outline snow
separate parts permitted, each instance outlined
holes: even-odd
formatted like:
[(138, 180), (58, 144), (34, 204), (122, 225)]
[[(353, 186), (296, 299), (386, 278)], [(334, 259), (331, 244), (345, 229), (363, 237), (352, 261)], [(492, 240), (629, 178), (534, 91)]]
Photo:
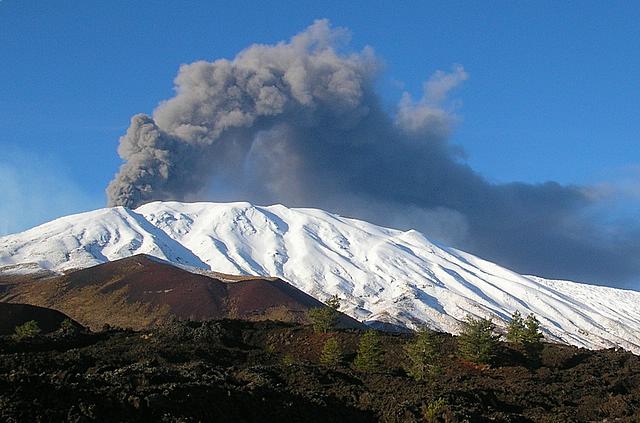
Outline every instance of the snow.
[(0, 266), (0, 274), (5, 275), (11, 276), (30, 275), (38, 274), (47, 275), (56, 275), (57, 273), (45, 269), (36, 263), (19, 263), (21, 264), (16, 264), (4, 266)]
[(543, 325), (548, 339), (590, 348), (620, 347), (640, 353), (640, 292), (520, 275), (497, 265), (461, 251), (437, 245), (416, 231), (399, 231), (313, 209), (289, 208), (279, 205), (265, 207), (242, 203), (197, 203), (153, 202), (133, 210), (115, 207), (64, 217), (21, 233), (0, 238), (0, 267), (33, 262), (35, 267), (57, 271), (90, 266), (107, 261), (142, 253), (186, 267), (225, 273), (281, 277), (321, 301), (336, 293), (343, 299), (344, 312), (366, 322), (385, 322), (413, 327), (425, 324), (437, 330), (458, 333), (459, 321), (469, 314), (493, 318), (502, 327), (516, 309), (523, 314), (534, 313)]

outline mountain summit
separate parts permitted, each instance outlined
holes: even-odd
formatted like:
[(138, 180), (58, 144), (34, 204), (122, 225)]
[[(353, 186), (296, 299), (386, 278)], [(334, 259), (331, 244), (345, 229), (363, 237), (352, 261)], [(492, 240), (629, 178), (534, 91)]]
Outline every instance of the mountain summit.
[(622, 347), (640, 353), (640, 292), (525, 276), (458, 250), (438, 245), (416, 231), (399, 231), (315, 209), (289, 208), (279, 205), (265, 207), (242, 203), (197, 203), (153, 202), (132, 210), (121, 207), (107, 208), (60, 218), (24, 232), (0, 238), (0, 274), (13, 276), (47, 270), (58, 272), (84, 268), (138, 254), (153, 256), (181, 266), (190, 271), (279, 277), (321, 301), (336, 293), (343, 301), (343, 311), (361, 321), (414, 327), (425, 324), (437, 330), (456, 333), (461, 320), (468, 314), (493, 318), (502, 327), (513, 312), (534, 313), (540, 320), (549, 339), (590, 348)]

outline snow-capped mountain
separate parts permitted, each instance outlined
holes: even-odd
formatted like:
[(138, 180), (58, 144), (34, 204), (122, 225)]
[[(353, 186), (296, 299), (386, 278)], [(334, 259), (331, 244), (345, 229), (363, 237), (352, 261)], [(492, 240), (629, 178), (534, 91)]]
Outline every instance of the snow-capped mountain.
[(153, 202), (132, 210), (120, 207), (108, 208), (61, 218), (21, 233), (0, 238), (0, 265), (13, 274), (47, 269), (57, 271), (86, 267), (113, 260), (143, 253), (187, 267), (232, 274), (246, 274), (281, 277), (316, 298), (323, 299), (337, 293), (343, 300), (343, 312), (365, 322), (384, 322), (412, 327), (423, 324), (439, 330), (456, 333), (461, 320), (468, 314), (492, 317), (501, 326), (516, 309), (523, 314), (534, 313), (540, 320), (549, 339), (592, 348), (622, 347), (640, 353), (640, 292), (521, 275), (461, 251), (436, 245), (416, 231), (399, 231), (313, 209), (295, 209), (277, 205), (264, 207), (243, 203), (197, 203)]

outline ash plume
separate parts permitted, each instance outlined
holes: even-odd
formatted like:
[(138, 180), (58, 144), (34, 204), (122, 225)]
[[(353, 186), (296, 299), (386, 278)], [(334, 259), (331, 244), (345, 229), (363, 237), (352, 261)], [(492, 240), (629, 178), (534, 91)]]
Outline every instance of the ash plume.
[(429, 236), (526, 273), (622, 285), (640, 276), (640, 230), (599, 225), (587, 213), (595, 201), (588, 188), (555, 184), (492, 184), (461, 161), (461, 150), (447, 141), (457, 118), (447, 100), (452, 90), (469, 77), (460, 65), (447, 72), (437, 72), (424, 85), (423, 98), (415, 99), (404, 93), (395, 113), (386, 112), (374, 87), (382, 64), (369, 47), (357, 52), (348, 51), (349, 32), (331, 27), (327, 20), (320, 20), (288, 41), (272, 45), (252, 45), (231, 60), (201, 61), (181, 66), (175, 81), (176, 96), (161, 103), (151, 115), (135, 115), (117, 150), (124, 163), (107, 189), (108, 203), (133, 208), (153, 200), (209, 200), (220, 201), (245, 200), (257, 203), (281, 203), (291, 206), (317, 207), (391, 226), (422, 230)]

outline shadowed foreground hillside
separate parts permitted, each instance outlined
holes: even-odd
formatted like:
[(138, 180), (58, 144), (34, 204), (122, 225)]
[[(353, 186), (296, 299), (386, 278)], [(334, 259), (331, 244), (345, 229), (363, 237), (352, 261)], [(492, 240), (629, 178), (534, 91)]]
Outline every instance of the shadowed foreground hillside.
[[(348, 329), (332, 334), (314, 333), (309, 326), (286, 323), (221, 320), (201, 323), (173, 321), (157, 328), (140, 332), (113, 329), (98, 333), (80, 332), (42, 336), (18, 342), (8, 337), (0, 338), (0, 421), (204, 421), (237, 422), (289, 421), (326, 422), (334, 421), (369, 422), (467, 421), (474, 422), (563, 422), (608, 421), (637, 422), (640, 415), (640, 357), (623, 351), (592, 351), (561, 345), (545, 344), (538, 363), (533, 363), (521, 352), (502, 343), (493, 367), (473, 365), (456, 357), (456, 337), (442, 334), (440, 372), (429, 381), (416, 382), (403, 370), (404, 346), (412, 335), (380, 333), (385, 362), (372, 374), (356, 370), (352, 363), (363, 331)], [(335, 366), (319, 365), (322, 347), (329, 337), (336, 337), (343, 353), (342, 364)]]
[[(35, 321), (42, 333), (47, 333), (55, 331), (59, 329), (61, 325), (68, 317), (62, 313), (51, 309), (24, 304), (0, 303), (0, 335), (8, 335), (13, 334), (16, 327), (24, 324), (30, 321)], [(75, 322), (70, 323), (77, 328), (81, 326)]]

